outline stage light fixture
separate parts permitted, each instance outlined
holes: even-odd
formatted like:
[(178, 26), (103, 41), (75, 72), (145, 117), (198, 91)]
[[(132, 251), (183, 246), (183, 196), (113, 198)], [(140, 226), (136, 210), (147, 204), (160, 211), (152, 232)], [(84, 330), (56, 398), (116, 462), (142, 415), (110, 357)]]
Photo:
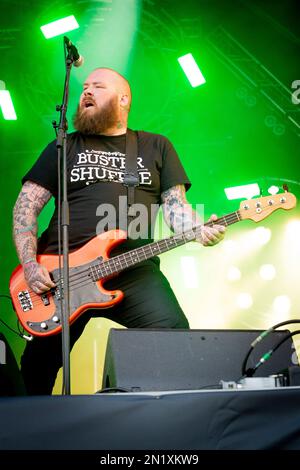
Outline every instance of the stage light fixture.
[(198, 288), (199, 286), (198, 276), (196, 262), (195, 258), (191, 256), (182, 256), (181, 259), (181, 265), (182, 271), (184, 278), (185, 286), (188, 288)]
[(227, 275), (227, 279), (230, 281), (237, 281), (241, 279), (241, 272), (239, 268), (235, 266), (231, 266), (228, 268)]
[(79, 25), (74, 15), (70, 15), (70, 16), (60, 19), (42, 26), (40, 28), (44, 35), (46, 39), (48, 39), (56, 36), (61, 35), (69, 31), (79, 28)]
[(5, 86), (4, 82), (0, 81), (0, 106), (2, 111), (3, 117), (6, 120), (17, 120), (17, 117), (9, 91), (4, 89), (6, 87)]
[[(299, 246), (300, 228), (300, 221), (299, 219), (295, 219), (289, 221), (286, 226), (285, 237), (285, 243), (288, 243), (289, 247), (291, 244), (295, 244)], [(295, 248), (293, 245), (293, 249)]]
[(260, 276), (263, 280), (272, 280), (274, 279), (276, 275), (276, 271), (275, 267), (271, 264), (265, 264), (261, 266), (259, 270)]
[(239, 186), (237, 186), (226, 188), (224, 190), (228, 200), (241, 199), (245, 198), (248, 199), (260, 194), (260, 189), (257, 183), (253, 183), (255, 184), (250, 184)]
[(278, 193), (279, 191), (279, 187), (274, 185), (270, 186), (268, 189), (268, 193), (272, 195), (274, 195)]
[(253, 305), (253, 301), (252, 296), (248, 293), (243, 292), (245, 293), (240, 293), (237, 297), (236, 302), (239, 308), (244, 309), (244, 310), (248, 309)]
[(254, 245), (258, 245), (262, 246), (267, 244), (270, 240), (272, 236), (272, 233), (270, 229), (262, 226), (255, 228), (253, 234), (253, 241)]
[(282, 321), (282, 318), (289, 314), (291, 307), (291, 301), (289, 296), (285, 295), (280, 295), (276, 297), (275, 296), (273, 303), (273, 312), (278, 315), (280, 316), (280, 321)]
[(206, 83), (206, 81), (203, 75), (194, 58), (191, 53), (189, 53), (185, 55), (178, 58), (178, 61), (189, 81), (192, 87), (196, 87)]

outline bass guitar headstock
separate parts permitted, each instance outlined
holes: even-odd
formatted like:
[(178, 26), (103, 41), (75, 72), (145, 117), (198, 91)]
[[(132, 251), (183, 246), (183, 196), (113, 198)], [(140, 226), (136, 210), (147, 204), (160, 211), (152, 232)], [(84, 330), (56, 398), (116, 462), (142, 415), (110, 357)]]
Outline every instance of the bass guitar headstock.
[(278, 209), (282, 209), (289, 210), (295, 207), (297, 201), (295, 195), (286, 191), (285, 192), (273, 195), (266, 196), (253, 199), (245, 200), (240, 203), (239, 214), (241, 219), (250, 219), (256, 222), (258, 222), (262, 220)]

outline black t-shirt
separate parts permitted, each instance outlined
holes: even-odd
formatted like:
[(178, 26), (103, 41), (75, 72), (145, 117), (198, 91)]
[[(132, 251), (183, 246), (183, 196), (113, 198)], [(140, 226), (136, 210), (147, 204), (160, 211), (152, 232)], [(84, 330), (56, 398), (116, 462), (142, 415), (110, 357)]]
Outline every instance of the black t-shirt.
[[(68, 196), (70, 212), (69, 241), (70, 250), (75, 249), (100, 233), (104, 231), (116, 228), (127, 229), (127, 189), (122, 183), (125, 170), (125, 162), (126, 134), (115, 136), (103, 136), (83, 135), (78, 132), (67, 135), (67, 168)], [(185, 183), (187, 190), (190, 186), (190, 182), (181, 164), (175, 149), (166, 137), (159, 135), (138, 130), (138, 155), (137, 164), (140, 184), (135, 189), (135, 200), (136, 218), (131, 221), (135, 230), (130, 231), (132, 240), (127, 240), (119, 251), (123, 251), (151, 242), (155, 219), (160, 203), (160, 194), (173, 186)], [(28, 180), (32, 181), (49, 190), (55, 198), (55, 210), (47, 230), (42, 235), (39, 241), (38, 253), (57, 253), (57, 227), (58, 223), (57, 210), (57, 161), (56, 140), (47, 146), (31, 169), (22, 179), (22, 183)]]

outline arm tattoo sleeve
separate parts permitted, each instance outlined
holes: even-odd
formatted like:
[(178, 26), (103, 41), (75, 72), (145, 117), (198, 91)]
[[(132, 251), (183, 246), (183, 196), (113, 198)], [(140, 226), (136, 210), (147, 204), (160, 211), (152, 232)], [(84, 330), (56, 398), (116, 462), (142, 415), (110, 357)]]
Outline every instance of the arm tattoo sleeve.
[(37, 247), (37, 218), (39, 214), (51, 197), (51, 193), (47, 190), (39, 185), (28, 180), (23, 186), (15, 205), (13, 215), (13, 236), (20, 262), (23, 264), (30, 259), (35, 259)]
[(197, 212), (193, 210), (191, 206), (188, 202), (186, 198), (184, 185), (178, 185), (169, 189), (161, 194), (162, 206), (165, 221), (170, 228), (173, 232), (178, 233), (189, 230), (195, 226), (201, 224), (201, 220)]

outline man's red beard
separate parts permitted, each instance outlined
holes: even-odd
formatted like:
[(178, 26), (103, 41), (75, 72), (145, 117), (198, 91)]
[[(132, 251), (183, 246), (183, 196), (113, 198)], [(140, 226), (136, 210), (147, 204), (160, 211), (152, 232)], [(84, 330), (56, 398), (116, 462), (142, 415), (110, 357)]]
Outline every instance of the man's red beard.
[(118, 97), (114, 97), (99, 109), (95, 106), (93, 106), (93, 110), (88, 110), (88, 108), (82, 107), (78, 104), (77, 110), (73, 118), (73, 124), (76, 130), (84, 134), (93, 135), (102, 134), (112, 128), (116, 126), (119, 120), (118, 107)]

